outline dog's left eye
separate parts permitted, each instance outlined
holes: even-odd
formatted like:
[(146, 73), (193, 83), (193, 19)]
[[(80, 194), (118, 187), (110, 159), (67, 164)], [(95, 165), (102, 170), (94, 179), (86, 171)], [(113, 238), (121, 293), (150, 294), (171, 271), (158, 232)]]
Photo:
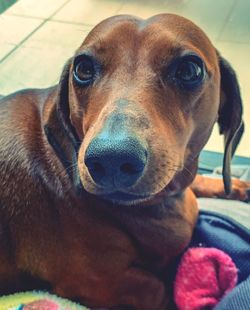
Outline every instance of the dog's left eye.
[(73, 73), (75, 81), (82, 85), (88, 85), (94, 80), (96, 73), (94, 64), (92, 59), (91, 58), (91, 57), (85, 55), (85, 56), (79, 58), (75, 60), (74, 69)]
[(199, 86), (203, 80), (205, 76), (205, 70), (203, 61), (197, 56), (191, 55), (187, 55), (189, 56), (185, 56), (178, 61), (175, 67), (173, 78), (175, 82), (177, 82), (180, 86), (184, 88), (191, 89)]

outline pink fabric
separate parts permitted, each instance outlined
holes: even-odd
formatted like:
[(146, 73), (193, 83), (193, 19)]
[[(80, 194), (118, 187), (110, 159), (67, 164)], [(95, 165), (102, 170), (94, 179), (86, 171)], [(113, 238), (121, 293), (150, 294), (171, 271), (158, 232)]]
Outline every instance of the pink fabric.
[(35, 301), (26, 305), (21, 309), (25, 310), (60, 310), (59, 305), (56, 303), (55, 302), (44, 299), (43, 300)]
[(175, 302), (179, 310), (190, 310), (213, 309), (223, 296), (234, 288), (237, 282), (237, 269), (231, 258), (224, 252), (214, 248), (190, 248), (183, 256), (178, 268), (174, 288), (174, 296)]

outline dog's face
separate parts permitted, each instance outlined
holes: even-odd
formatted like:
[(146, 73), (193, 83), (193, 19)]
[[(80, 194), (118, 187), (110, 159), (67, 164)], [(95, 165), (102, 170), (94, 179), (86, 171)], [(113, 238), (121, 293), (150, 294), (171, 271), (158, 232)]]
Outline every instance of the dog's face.
[(173, 193), (188, 185), (194, 176), (197, 158), (208, 138), (222, 108), (220, 83), (221, 83), (219, 63), (217, 52), (204, 33), (190, 21), (175, 15), (163, 14), (144, 20), (129, 16), (119, 16), (108, 19), (96, 26), (87, 37), (70, 63), (68, 71), (70, 120), (81, 142), (78, 156), (78, 170), (83, 187), (90, 193), (125, 205), (141, 203), (166, 190)]

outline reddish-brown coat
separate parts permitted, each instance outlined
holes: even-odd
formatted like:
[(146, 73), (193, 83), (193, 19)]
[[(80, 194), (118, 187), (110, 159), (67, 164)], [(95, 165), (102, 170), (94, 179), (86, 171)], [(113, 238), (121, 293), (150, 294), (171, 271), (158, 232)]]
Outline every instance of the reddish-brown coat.
[[(171, 287), (168, 278), (169, 269), (174, 258), (184, 250), (190, 240), (198, 212), (195, 196), (189, 188), (196, 174), (198, 154), (206, 142), (217, 119), (220, 107), (220, 74), (217, 52), (203, 32), (191, 22), (175, 15), (163, 14), (144, 21), (128, 16), (113, 17), (99, 24), (88, 36), (76, 54), (86, 49), (95, 54), (103, 64), (104, 75), (99, 82), (83, 90), (72, 82), (72, 57), (66, 65), (59, 86), (44, 90), (26, 90), (2, 99), (0, 108), (0, 292), (14, 291), (34, 286), (33, 282), (25, 283), (22, 276), (23, 272), (48, 282), (55, 293), (68, 298), (77, 298), (83, 303), (92, 307), (116, 307), (128, 305), (140, 310), (170, 309), (169, 298)], [(129, 191), (133, 193), (147, 193), (153, 197), (139, 206), (116, 206), (97, 197), (104, 191), (95, 185), (89, 175), (83, 160), (87, 146), (104, 125), (106, 117), (115, 109), (127, 115), (130, 125), (141, 141), (147, 141), (150, 152), (150, 163), (143, 176)], [(205, 62), (209, 77), (199, 91), (187, 94), (167, 83), (163, 85), (160, 80), (162, 66), (187, 49), (196, 52)], [(66, 169), (54, 149), (48, 141), (45, 128), (49, 129), (68, 161), (72, 163)], [(73, 127), (80, 141), (77, 163), (73, 156), (75, 152), (71, 136)], [(85, 189), (76, 194), (78, 173)], [(125, 98), (129, 105), (123, 106), (119, 100)], [(69, 106), (69, 116), (65, 107)]]

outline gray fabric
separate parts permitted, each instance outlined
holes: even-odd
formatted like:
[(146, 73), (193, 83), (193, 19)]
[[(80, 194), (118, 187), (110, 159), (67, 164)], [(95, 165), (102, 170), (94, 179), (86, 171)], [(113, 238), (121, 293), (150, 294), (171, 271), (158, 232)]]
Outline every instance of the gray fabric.
[[(231, 177), (239, 179), (243, 181), (250, 181), (250, 166), (248, 165), (231, 165)], [(207, 176), (213, 178), (222, 178), (222, 167), (216, 167), (213, 172), (214, 173), (208, 174), (204, 174), (202, 175)]]
[(214, 212), (231, 218), (249, 229), (250, 229), (250, 204), (238, 201), (215, 198), (199, 198), (198, 201), (199, 207), (201, 210), (205, 210)]
[(214, 310), (249, 310), (250, 308), (250, 276), (248, 279), (244, 281), (240, 284), (222, 299), (222, 301), (216, 306)]
[[(231, 218), (249, 229), (250, 229), (250, 204), (239, 201), (222, 199), (216, 198), (198, 198), (200, 210), (205, 210), (214, 212)], [(243, 181), (250, 181), (250, 166), (246, 165), (231, 165), (231, 173), (232, 177), (235, 177)], [(207, 174), (206, 176), (214, 178), (222, 178), (222, 167), (217, 167), (212, 174)]]
[[(244, 181), (250, 181), (250, 166), (246, 165), (232, 165), (231, 168), (231, 176), (241, 180)], [(213, 174), (216, 175), (222, 175), (222, 169), (221, 167), (217, 167), (216, 169), (215, 167)]]

